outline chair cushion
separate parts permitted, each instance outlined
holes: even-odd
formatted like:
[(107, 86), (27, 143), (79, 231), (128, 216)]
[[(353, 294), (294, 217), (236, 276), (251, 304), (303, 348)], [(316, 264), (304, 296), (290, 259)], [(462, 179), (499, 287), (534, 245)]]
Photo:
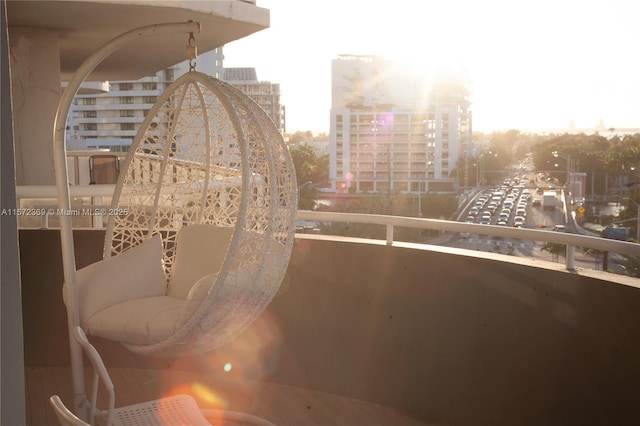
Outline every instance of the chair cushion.
[(111, 306), (97, 313), (87, 320), (87, 330), (89, 334), (128, 344), (139, 345), (147, 345), (157, 343), (173, 335), (182, 324), (181, 315), (185, 301), (180, 299), (166, 296), (158, 296), (131, 300)]
[(197, 224), (181, 228), (177, 235), (175, 259), (172, 268), (171, 277), (167, 295), (175, 298), (186, 299), (195, 283), (206, 276), (219, 271), (225, 258), (230, 241), (234, 231), (234, 227), (224, 227), (208, 224)]
[(131, 248), (117, 255), (92, 264), (76, 272), (77, 292), (77, 299), (80, 315), (80, 324), (84, 328), (88, 319), (96, 313), (109, 307), (131, 299), (165, 295), (167, 290), (167, 281), (162, 262), (162, 246), (161, 237), (158, 233), (137, 246)]

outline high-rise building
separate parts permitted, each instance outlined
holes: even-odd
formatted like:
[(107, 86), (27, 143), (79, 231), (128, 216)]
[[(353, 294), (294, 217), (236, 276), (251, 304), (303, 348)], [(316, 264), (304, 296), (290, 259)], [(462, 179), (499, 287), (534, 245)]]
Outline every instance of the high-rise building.
[[(166, 88), (179, 77), (189, 70), (189, 63), (185, 61), (158, 72), (154, 75), (133, 81), (114, 81), (109, 83), (109, 91), (104, 93), (83, 94), (75, 97), (68, 123), (68, 139), (67, 143), (70, 148), (102, 148), (117, 152), (127, 151), (147, 113)], [(196, 63), (196, 68), (206, 74), (227, 81), (238, 88), (258, 103), (276, 123), (279, 129), (284, 130), (284, 108), (280, 103), (280, 85), (257, 81), (255, 68), (239, 68), (224, 69), (223, 64), (224, 57), (222, 47), (198, 56)]]
[(467, 86), (463, 79), (449, 74), (440, 74), (426, 81), (390, 61), (374, 56), (343, 55), (332, 61), (332, 101), (330, 131), (330, 177), (332, 189), (338, 192), (367, 193), (412, 192), (454, 192), (461, 186), (465, 186), (464, 162), (470, 146), (471, 124)]
[(273, 120), (280, 132), (284, 133), (286, 128), (285, 124), (285, 109), (280, 100), (280, 84), (264, 81), (258, 81), (257, 74), (255, 68), (224, 68), (223, 80), (236, 87), (259, 104), (265, 111), (269, 117)]

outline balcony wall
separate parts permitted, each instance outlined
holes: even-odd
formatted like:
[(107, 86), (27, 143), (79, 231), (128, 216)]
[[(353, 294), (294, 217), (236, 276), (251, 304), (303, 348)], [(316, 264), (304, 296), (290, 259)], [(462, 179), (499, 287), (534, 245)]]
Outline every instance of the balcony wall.
[[(633, 424), (640, 416), (640, 291), (632, 285), (613, 282), (611, 275), (589, 272), (590, 276), (566, 272), (562, 266), (498, 255), (424, 246), (417, 248), (329, 239), (318, 236), (298, 236), (285, 281), (267, 312), (250, 329), (217, 352), (196, 358), (162, 359), (133, 356), (116, 343), (94, 339), (109, 366), (221, 370), (225, 362), (234, 365), (230, 373), (247, 380), (265, 380), (353, 397), (401, 409), (437, 424), (462, 425), (504, 425)], [(67, 365), (68, 359), (65, 313), (61, 295), (62, 274), (59, 236), (56, 230), (21, 230), (20, 235), (26, 365)], [(101, 258), (102, 231), (75, 231), (78, 268)]]

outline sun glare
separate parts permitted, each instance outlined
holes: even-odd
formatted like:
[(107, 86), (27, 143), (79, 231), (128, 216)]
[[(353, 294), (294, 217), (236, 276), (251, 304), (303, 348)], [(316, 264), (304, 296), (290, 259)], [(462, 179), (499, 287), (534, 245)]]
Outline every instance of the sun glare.
[[(234, 56), (233, 43), (225, 48), (225, 64), (234, 58), (242, 64), (227, 66), (255, 66), (262, 78), (281, 83), (283, 103), (287, 106), (287, 123), (291, 131), (328, 128), (327, 113), (331, 107), (330, 62), (340, 54), (375, 55), (400, 63), (428, 79), (437, 70), (448, 69), (464, 72), (470, 82), (470, 91), (475, 129), (530, 129), (567, 127), (571, 121), (579, 125), (592, 126), (603, 120), (615, 126), (638, 126), (635, 101), (640, 95), (640, 86), (635, 67), (626, 65), (640, 38), (640, 29), (633, 20), (640, 8), (627, 1), (585, 2), (569, 0), (561, 2), (543, 0), (527, 4), (503, 0), (472, 1), (468, 0), (436, 1), (422, 0), (401, 0), (391, 3), (374, 3), (362, 0), (330, 1), (310, 11), (306, 2), (284, 0), (261, 0), (261, 6), (271, 10), (272, 20), (271, 28), (239, 41), (245, 52)], [(275, 53), (269, 46), (280, 46)], [(258, 47), (262, 37), (265, 48)]]

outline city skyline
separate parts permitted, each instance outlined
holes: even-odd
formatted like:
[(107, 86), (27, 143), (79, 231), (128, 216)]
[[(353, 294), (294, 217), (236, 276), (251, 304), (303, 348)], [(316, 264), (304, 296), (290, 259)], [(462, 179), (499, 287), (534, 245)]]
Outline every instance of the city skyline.
[(638, 65), (632, 56), (640, 39), (640, 30), (633, 21), (640, 7), (628, 1), (598, 2), (537, 2), (531, 6), (503, 1), (474, 2), (467, 0), (440, 2), (406, 0), (387, 4), (353, 0), (342, 2), (331, 0), (321, 3), (298, 2), (289, 0), (260, 0), (257, 5), (271, 10), (270, 28), (224, 46), (225, 67), (256, 67), (259, 79), (281, 84), (282, 101), (287, 110), (287, 131), (328, 132), (331, 97), (331, 61), (341, 54), (379, 55), (429, 74), (446, 67), (464, 72), (469, 77), (475, 130), (485, 131), (514, 129), (525, 130), (568, 129), (571, 122), (577, 129), (594, 128), (603, 122), (606, 128), (640, 127), (637, 102), (640, 97)]

